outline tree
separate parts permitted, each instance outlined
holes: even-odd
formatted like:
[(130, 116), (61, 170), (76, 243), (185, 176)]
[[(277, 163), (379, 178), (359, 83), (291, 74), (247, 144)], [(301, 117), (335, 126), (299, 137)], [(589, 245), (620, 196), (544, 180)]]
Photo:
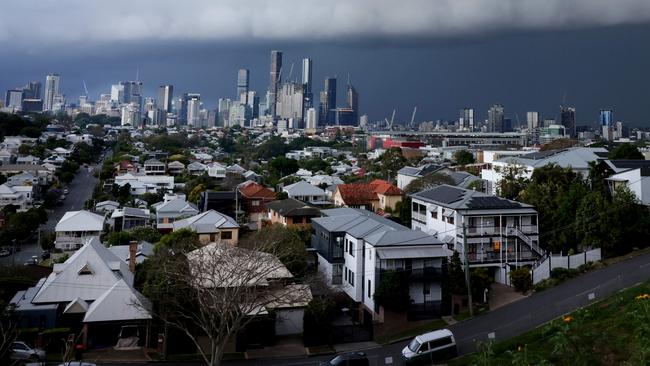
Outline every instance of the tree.
[(531, 276), (530, 271), (527, 267), (522, 267), (515, 269), (511, 270), (509, 275), (510, 277), (512, 286), (518, 291), (524, 293), (532, 288), (532, 280)]
[[(292, 228), (288, 228), (281, 224), (275, 224), (256, 231), (245, 240), (240, 241), (239, 245), (243, 247), (254, 248), (256, 243), (262, 241), (277, 243), (276, 245), (271, 247), (275, 251), (278, 251), (283, 254), (279, 259), (295, 277), (301, 277), (305, 275), (307, 260), (307, 253), (306, 249), (310, 239), (310, 231), (309, 227), (301, 228), (296, 227)], [(276, 246), (281, 249), (277, 250)]]
[(455, 182), (451, 176), (441, 173), (435, 172), (426, 175), (420, 178), (418, 178), (409, 183), (404, 189), (404, 192), (407, 194), (415, 193), (432, 188), (436, 186), (445, 184), (454, 186)]
[(490, 288), (493, 280), (485, 267), (480, 267), (470, 270), (470, 280), (472, 292), (472, 297), (475, 302), (480, 299), (483, 299), (485, 290)]
[(600, 192), (596, 191), (592, 191), (583, 197), (577, 210), (576, 215), (576, 222), (577, 224), (576, 231), (581, 240), (581, 246), (585, 249), (598, 248), (609, 249), (611, 245), (615, 244), (611, 235), (611, 217), (607, 212), (610, 204)]
[(397, 147), (393, 147), (384, 152), (377, 160), (379, 167), (379, 171), (382, 177), (388, 177), (388, 179), (396, 175), (398, 170), (405, 166), (407, 164), (407, 160), (402, 154), (401, 149)]
[(524, 175), (525, 173), (525, 168), (517, 165), (508, 165), (502, 168), (495, 166), (495, 171), (502, 174), (502, 179), (497, 184), (497, 192), (499, 196), (509, 199), (517, 199), (522, 191), (526, 188), (527, 180)]
[(206, 189), (204, 185), (202, 184), (198, 184), (193, 188), (188, 196), (188, 200), (191, 202), (197, 203), (199, 202), (201, 193), (205, 191)]
[(330, 296), (314, 296), (304, 311), (304, 341), (306, 346), (329, 344), (331, 343), (330, 335), (331, 335), (332, 324), (336, 315), (336, 304)]
[(454, 154), (454, 158), (455, 162), (459, 165), (465, 165), (472, 164), (476, 161), (472, 153), (467, 150), (459, 150)]
[(54, 232), (49, 233), (45, 234), (41, 237), (41, 248), (44, 250), (50, 250), (54, 249), (55, 245), (55, 240), (56, 236)]
[(467, 295), (467, 287), (465, 278), (465, 274), (458, 250), (454, 252), (448, 265), (448, 272), (449, 290), (452, 294), (457, 295)]
[(404, 272), (392, 271), (390, 272), (386, 272), (381, 275), (373, 296), (374, 301), (379, 305), (390, 311), (401, 312), (408, 310), (411, 301), (409, 291), (408, 281)]
[(632, 159), (641, 160), (645, 159), (644, 155), (641, 153), (635, 145), (627, 143), (622, 143), (624, 144), (619, 145), (609, 152), (608, 158), (613, 160)]
[(298, 171), (299, 167), (297, 161), (293, 159), (288, 159), (284, 156), (280, 156), (273, 159), (269, 162), (270, 173), (279, 178), (292, 174)]
[(170, 239), (168, 243), (165, 236), (157, 247), (156, 253), (148, 261), (152, 261), (145, 285), (145, 295), (154, 302), (154, 313), (166, 323), (182, 331), (196, 346), (206, 365), (220, 365), (227, 342), (247, 327), (249, 323), (271, 306), (281, 306), (295, 301), (303, 295), (292, 286), (269, 286), (267, 279), (274, 278), (285, 269), (277, 258), (281, 256), (277, 245), (266, 241), (258, 242), (255, 248), (244, 248), (222, 243), (213, 243), (191, 251), (184, 245), (177, 245)]
[(26, 155), (30, 154), (31, 150), (31, 146), (26, 144), (23, 144), (18, 147), (18, 153), (22, 155)]

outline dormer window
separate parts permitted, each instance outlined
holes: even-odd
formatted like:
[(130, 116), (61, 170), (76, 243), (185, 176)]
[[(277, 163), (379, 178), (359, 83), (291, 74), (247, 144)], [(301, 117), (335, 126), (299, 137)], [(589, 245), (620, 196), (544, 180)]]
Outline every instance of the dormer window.
[(79, 275), (92, 275), (94, 274), (92, 270), (88, 264), (86, 263), (78, 272)]

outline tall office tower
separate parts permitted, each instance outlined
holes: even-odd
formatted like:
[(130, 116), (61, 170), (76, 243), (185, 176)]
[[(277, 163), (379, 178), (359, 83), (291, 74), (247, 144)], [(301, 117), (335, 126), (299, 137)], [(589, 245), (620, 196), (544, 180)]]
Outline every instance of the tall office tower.
[(246, 126), (246, 122), (250, 119), (249, 110), (245, 104), (237, 103), (233, 103), (230, 107), (227, 127), (228, 126), (231, 127), (237, 125), (242, 126)]
[(41, 97), (41, 83), (38, 81), (32, 81), (23, 87), (24, 97), (24, 99), (40, 99)]
[(306, 109), (313, 107), (312, 77), (313, 69), (313, 62), (311, 58), (304, 58), (302, 61), (302, 76), (301, 81), (303, 85), (304, 95), (305, 100), (304, 104)]
[(200, 95), (196, 94), (189, 96), (188, 94), (187, 107), (187, 125), (197, 128), (203, 127), (201, 125), (201, 115), (200, 117), (201, 104)]
[(22, 101), (24, 98), (24, 94), (23, 90), (19, 89), (12, 89), (6, 91), (4, 106), (7, 108), (20, 109), (22, 105)]
[(118, 84), (124, 86), (124, 95), (122, 103), (137, 103), (142, 109), (143, 103), (142, 97), (143, 91), (143, 83), (139, 81), (123, 81)]
[(504, 132), (504, 108), (501, 104), (492, 105), (488, 111), (488, 132)]
[(277, 94), (279, 86), (281, 80), (282, 58), (282, 51), (273, 50), (271, 53), (271, 61), (270, 78), (268, 108), (270, 116), (274, 119), (276, 118), (276, 110)]
[(459, 115), (459, 127), (466, 130), (473, 131), (474, 129), (474, 109), (472, 108), (464, 107), (466, 108), (461, 109)]
[(188, 109), (187, 103), (189, 99), (188, 93), (184, 93), (176, 99), (175, 107), (175, 111), (177, 118), (177, 125), (182, 125), (186, 124), (187, 120), (187, 107)]
[(359, 121), (358, 119), (359, 107), (359, 96), (356, 90), (348, 80), (347, 96), (346, 96), (348, 108), (352, 110), (352, 114), (351, 118), (354, 125), (357, 125)]
[(304, 96), (303, 85), (298, 83), (289, 82), (282, 84), (278, 91), (276, 106), (276, 114), (279, 119), (293, 119), (298, 123), (302, 122), (304, 110)]
[(365, 113), (364, 115), (361, 115), (359, 121), (359, 127), (365, 128), (368, 124), (368, 117)]
[(255, 91), (249, 91), (248, 94), (247, 100), (247, 104), (251, 112), (251, 118), (258, 118), (260, 114), (259, 107), (260, 102), (258, 97)]
[(324, 124), (330, 124), (334, 123), (335, 118), (336, 100), (336, 78), (331, 78), (327, 77), (325, 80), (324, 90), (320, 94), (319, 117), (319, 123)]
[(163, 114), (170, 113), (172, 112), (173, 89), (173, 85), (160, 85), (158, 91), (157, 104), (157, 108), (163, 112)]
[(155, 110), (157, 108), (156, 105), (156, 101), (154, 98), (150, 97), (146, 97), (145, 99), (144, 97), (144, 104), (143, 108), (145, 112), (147, 112)]
[(601, 126), (613, 127), (613, 111), (611, 110), (600, 110), (599, 117), (600, 122)]
[(527, 119), (527, 128), (529, 131), (533, 131), (535, 129), (540, 127), (539, 122), (540, 121), (539, 117), (539, 113), (535, 111), (530, 111), (526, 113)]
[(246, 104), (248, 103), (247, 98), (248, 100), (249, 82), (249, 69), (241, 69), (238, 71), (237, 86), (237, 92), (236, 99), (240, 100), (241, 103)]
[(306, 114), (306, 118), (305, 129), (312, 130), (316, 130), (318, 126), (318, 114), (316, 108), (311, 108), (307, 109)]
[(44, 111), (52, 111), (54, 106), (56, 95), (59, 95), (60, 81), (60, 74), (48, 74), (46, 77), (43, 108)]
[(565, 127), (565, 134), (572, 138), (576, 136), (576, 126), (575, 111), (575, 107), (560, 106), (560, 124)]
[(227, 127), (230, 114), (231, 100), (226, 98), (220, 98), (218, 102), (218, 107), (217, 126), (222, 127)]
[(115, 84), (111, 86), (111, 101), (114, 103), (118, 104), (122, 104), (125, 102), (124, 93), (124, 85), (119, 84)]
[(128, 103), (121, 107), (121, 126), (129, 125), (133, 127), (133, 128), (137, 128), (141, 126), (142, 119), (142, 115), (140, 111), (140, 106), (136, 103)]

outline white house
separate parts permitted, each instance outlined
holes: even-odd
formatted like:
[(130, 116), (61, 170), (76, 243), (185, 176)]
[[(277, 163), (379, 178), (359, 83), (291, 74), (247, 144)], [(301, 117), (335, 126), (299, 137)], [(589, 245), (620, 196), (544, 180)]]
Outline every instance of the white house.
[[(435, 236), (443, 242), (449, 245), (449, 249), (458, 251), (462, 259), (466, 255), (471, 267), (488, 267), (498, 282), (508, 284), (508, 273), (511, 267), (530, 265), (540, 258), (545, 252), (539, 248), (539, 238), (538, 215), (533, 206), (472, 190), (446, 185), (441, 185), (412, 195), (412, 227)], [(467, 248), (464, 248), (463, 239), (465, 235), (467, 240)]]
[(216, 162), (212, 162), (214, 163), (209, 163), (207, 166), (207, 171), (209, 176), (215, 178), (222, 179), (226, 177), (226, 167)]
[(161, 191), (170, 191), (174, 189), (174, 177), (165, 175), (146, 175), (127, 173), (115, 177), (114, 183), (121, 187), (129, 183), (132, 196), (133, 195), (142, 195), (146, 193), (155, 193)]
[(406, 166), (397, 171), (397, 187), (403, 190), (408, 184), (417, 179), (440, 170), (444, 168), (443, 166), (432, 164), (426, 164), (419, 167)]
[(614, 193), (619, 186), (625, 186), (630, 190), (643, 205), (650, 206), (650, 160), (605, 160), (601, 162), (611, 175), (606, 179), (611, 192)]
[(433, 236), (418, 230), (412, 230), (395, 222), (365, 210), (346, 208), (322, 210), (323, 217), (312, 219), (312, 234), (311, 245), (317, 251), (318, 270), (329, 285), (344, 291), (359, 307), (355, 310), (359, 312), (362, 319), (367, 316), (376, 321), (383, 321), (384, 311), (374, 300), (375, 292), (385, 274), (395, 272), (402, 273), (407, 277), (411, 301), (408, 311), (409, 318), (416, 319), (440, 317), (442, 296), (441, 283), (443, 273), (443, 260), (449, 254), (444, 243)]
[(167, 201), (156, 203), (152, 207), (156, 212), (156, 226), (158, 230), (165, 231), (169, 231), (173, 230), (175, 221), (196, 215), (200, 212), (193, 203), (188, 202), (183, 198), (174, 198)]
[(56, 235), (55, 244), (55, 248), (63, 250), (76, 250), (93, 237), (99, 238), (104, 228), (104, 224), (105, 220), (104, 216), (98, 215), (88, 211), (83, 210), (79, 211), (70, 211), (66, 212), (56, 225), (55, 230)]
[(287, 193), (288, 197), (296, 199), (304, 202), (314, 204), (316, 205), (321, 204), (328, 204), (332, 203), (328, 201), (325, 191), (304, 181), (299, 181), (299, 182), (283, 187), (282, 191)]
[(570, 168), (576, 173), (581, 174), (584, 178), (588, 178), (589, 168), (589, 163), (606, 158), (608, 151), (604, 148), (575, 147), (566, 149), (535, 152), (519, 156), (501, 158), (493, 162), (491, 167), (482, 170), (481, 174), (481, 178), (487, 181), (487, 193), (497, 194), (497, 188), (499, 183), (503, 178), (506, 169), (515, 167), (522, 169), (521, 176), (529, 179), (535, 169), (551, 164), (556, 164), (563, 168)]
[(60, 147), (58, 147), (53, 150), (54, 155), (59, 156), (65, 158), (69, 157), (72, 152), (72, 150), (70, 150)]
[(199, 162), (193, 162), (187, 165), (187, 170), (190, 175), (202, 175), (208, 169), (206, 165)]
[(9, 205), (17, 206), (19, 211), (25, 211), (32, 207), (33, 203), (34, 185), (11, 185), (6, 183), (1, 185), (0, 186), (0, 208)]
[(165, 175), (166, 167), (165, 163), (162, 162), (156, 159), (149, 159), (145, 161), (144, 166), (144, 171), (145, 175), (152, 176), (161, 176)]

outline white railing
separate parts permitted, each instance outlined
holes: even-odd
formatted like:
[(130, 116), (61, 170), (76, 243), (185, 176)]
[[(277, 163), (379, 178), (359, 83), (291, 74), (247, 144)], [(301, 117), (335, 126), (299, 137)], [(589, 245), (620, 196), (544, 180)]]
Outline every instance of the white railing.
[(601, 251), (600, 247), (592, 250), (572, 255), (554, 255), (552, 254), (545, 257), (532, 268), (531, 272), (533, 284), (536, 284), (550, 277), (551, 271), (555, 268), (575, 269), (584, 264), (598, 261), (602, 259)]
[(534, 243), (532, 239), (524, 233), (517, 227), (507, 227), (507, 234), (510, 235), (514, 235), (521, 239), (523, 241), (534, 251), (540, 255), (544, 255), (545, 251), (541, 249), (538, 245)]

